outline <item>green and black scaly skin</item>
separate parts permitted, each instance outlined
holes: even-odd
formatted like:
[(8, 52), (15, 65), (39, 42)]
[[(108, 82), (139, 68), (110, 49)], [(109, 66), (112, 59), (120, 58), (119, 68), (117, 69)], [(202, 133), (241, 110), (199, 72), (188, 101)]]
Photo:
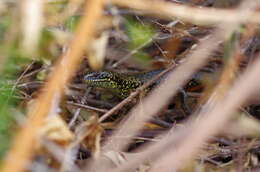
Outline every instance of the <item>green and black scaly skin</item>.
[(158, 74), (163, 70), (156, 70), (148, 72), (131, 75), (124, 74), (108, 71), (98, 72), (94, 72), (87, 74), (84, 78), (84, 82), (88, 84), (90, 86), (108, 89), (114, 92), (118, 95), (123, 98), (127, 97), (131, 92), (139, 87), (149, 80), (153, 78), (153, 77)]
[[(139, 73), (130, 75), (126, 74), (122, 74), (114, 72), (108, 71), (96, 72), (92, 72), (84, 76), (84, 82), (88, 84), (90, 86), (108, 89), (114, 92), (118, 93), (119, 96), (126, 97), (134, 90), (142, 85), (146, 82), (150, 80), (164, 70), (162, 69), (157, 69), (159, 70), (154, 70), (147, 72)], [(184, 88), (190, 90), (199, 89), (196, 87), (201, 87), (203, 82), (208, 74), (205, 72), (199, 72), (195, 74), (194, 74), (188, 83), (186, 84)], [(164, 75), (153, 84), (152, 87), (158, 84), (166, 77), (168, 73)]]

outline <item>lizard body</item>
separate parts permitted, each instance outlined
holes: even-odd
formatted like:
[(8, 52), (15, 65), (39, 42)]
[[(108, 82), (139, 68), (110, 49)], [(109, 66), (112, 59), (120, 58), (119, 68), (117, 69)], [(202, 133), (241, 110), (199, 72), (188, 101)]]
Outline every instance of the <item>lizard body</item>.
[(140, 73), (131, 75), (118, 73), (109, 71), (95, 72), (90, 73), (84, 76), (84, 82), (88, 84), (90, 86), (103, 88), (108, 89), (114, 92), (120, 96), (121, 97), (127, 97), (131, 92), (145, 83), (164, 70), (158, 69), (160, 70), (155, 70), (148, 72)]
[[(88, 84), (89, 86), (103, 88), (108, 89), (120, 96), (122, 98), (126, 98), (133, 91), (142, 85), (146, 82), (150, 80), (164, 70), (162, 69), (158, 69), (160, 70), (154, 70), (147, 72), (139, 73), (130, 75), (128, 74), (124, 74), (108, 71), (96, 72), (92, 72), (84, 76), (84, 82)], [(184, 88), (188, 90), (190, 89), (193, 90), (198, 90), (198, 86), (200, 91), (202, 83), (205, 78), (205, 72), (197, 72), (199, 73), (194, 74), (190, 81), (186, 84)], [(181, 87), (178, 96), (180, 99), (181, 104), (182, 108), (187, 115), (191, 112), (186, 104), (186, 102), (187, 96), (184, 90)], [(164, 75), (153, 84), (148, 90), (155, 85), (156, 85), (167, 76), (168, 73)]]

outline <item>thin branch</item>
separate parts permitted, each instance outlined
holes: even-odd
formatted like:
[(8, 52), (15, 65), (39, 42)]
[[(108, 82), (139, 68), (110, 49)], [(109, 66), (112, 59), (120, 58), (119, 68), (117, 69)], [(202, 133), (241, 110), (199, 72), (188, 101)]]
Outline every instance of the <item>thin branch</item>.
[[(81, 111), (81, 108), (77, 108), (73, 115), (73, 116), (70, 120), (68, 124), (68, 127), (71, 128), (74, 124), (79, 116)], [(91, 89), (92, 88), (90, 88), (86, 90), (83, 96), (80, 101), (80, 105), (81, 105), (85, 106), (82, 104), (84, 104), (86, 100)], [(72, 101), (71, 103), (73, 103)]]
[(97, 108), (90, 106), (82, 104), (71, 102), (67, 102), (68, 105), (71, 105), (79, 108), (83, 108), (89, 110), (91, 110), (103, 113), (107, 113), (109, 111), (107, 109), (103, 109)]
[(127, 60), (136, 53), (143, 48), (149, 44), (154, 40), (152, 39), (154, 39), (158, 36), (157, 34), (155, 35), (151, 38), (136, 48), (132, 50), (127, 54), (119, 60), (112, 65), (112, 68), (116, 68), (117, 66), (121, 64)]

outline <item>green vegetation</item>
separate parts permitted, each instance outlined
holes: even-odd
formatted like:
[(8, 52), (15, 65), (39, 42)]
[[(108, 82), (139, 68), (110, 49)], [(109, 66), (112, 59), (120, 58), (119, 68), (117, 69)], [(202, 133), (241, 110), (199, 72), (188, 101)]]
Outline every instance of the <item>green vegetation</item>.
[(135, 59), (137, 63), (145, 65), (147, 65), (150, 60), (150, 58), (148, 54), (141, 49), (150, 45), (152, 41), (152, 39), (155, 33), (154, 29), (148, 24), (142, 24), (139, 22), (133, 19), (134, 18), (127, 17), (126, 19), (125, 17), (125, 22), (126, 32), (129, 38), (128, 46), (131, 51), (138, 49), (134, 55), (134, 59)]

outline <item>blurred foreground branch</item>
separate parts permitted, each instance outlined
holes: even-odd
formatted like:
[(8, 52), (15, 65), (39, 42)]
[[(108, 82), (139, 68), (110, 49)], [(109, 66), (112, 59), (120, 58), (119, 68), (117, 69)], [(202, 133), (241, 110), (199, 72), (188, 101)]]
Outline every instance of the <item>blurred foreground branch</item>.
[[(139, 11), (143, 15), (149, 15), (162, 18), (169, 19), (179, 19), (185, 22), (188, 22), (199, 25), (211, 25), (221, 23), (226, 23), (231, 24), (237, 22), (241, 22), (241, 17), (244, 17), (242, 12), (241, 14), (239, 10), (222, 9), (218, 9), (203, 7), (190, 7), (186, 5), (182, 5), (163, 1), (149, 0), (110, 0), (108, 1), (118, 6), (128, 8)], [(243, 19), (242, 23), (246, 22), (247, 23), (260, 23), (260, 12), (255, 12)]]

